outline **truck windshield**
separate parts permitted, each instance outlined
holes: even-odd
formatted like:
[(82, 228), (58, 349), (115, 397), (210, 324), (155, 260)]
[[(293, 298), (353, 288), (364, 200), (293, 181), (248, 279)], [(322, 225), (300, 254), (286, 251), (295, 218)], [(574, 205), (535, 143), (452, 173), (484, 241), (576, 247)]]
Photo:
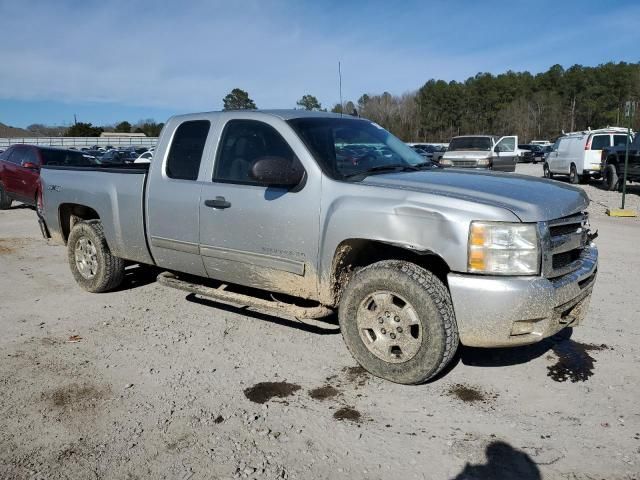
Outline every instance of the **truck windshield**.
[(326, 174), (335, 179), (344, 179), (360, 172), (384, 172), (386, 167), (393, 168), (427, 166), (431, 162), (426, 162), (424, 157), (417, 153), (403, 142), (376, 124), (366, 120), (351, 118), (300, 118), (287, 121), (301, 138)]
[(463, 150), (470, 151), (490, 151), (492, 146), (491, 139), (488, 137), (457, 137), (452, 139), (448, 147), (448, 151)]

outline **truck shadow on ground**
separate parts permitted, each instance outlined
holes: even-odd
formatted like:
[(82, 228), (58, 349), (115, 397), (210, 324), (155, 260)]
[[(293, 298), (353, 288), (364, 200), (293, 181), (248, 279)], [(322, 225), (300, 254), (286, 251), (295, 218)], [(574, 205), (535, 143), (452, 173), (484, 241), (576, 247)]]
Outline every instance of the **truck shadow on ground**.
[(266, 321), (275, 324), (300, 330), (309, 333), (320, 335), (335, 335), (340, 333), (340, 329), (335, 315), (318, 320), (303, 320), (297, 321), (270, 314), (249, 309), (250, 308), (236, 306), (201, 297), (193, 293), (186, 295), (186, 300), (190, 302), (214, 308), (227, 312), (245, 316), (258, 320)]
[(535, 344), (528, 345), (509, 348), (487, 348), (461, 347), (458, 352), (458, 360), (467, 366), (482, 367), (501, 367), (521, 364), (529, 362), (544, 355), (554, 348), (559, 343), (570, 340), (573, 333), (573, 328), (566, 328), (558, 333)]
[(489, 444), (486, 448), (486, 452), (487, 464), (466, 464), (463, 470), (450, 480), (503, 480), (507, 479), (530, 480), (540, 480), (542, 477), (540, 470), (530, 456), (525, 453), (514, 448), (505, 442), (500, 441), (496, 441)]
[(116, 292), (133, 289), (147, 285), (156, 282), (157, 276), (162, 270), (154, 266), (138, 264), (132, 264), (125, 267), (125, 272), (124, 279), (120, 286), (114, 290)]

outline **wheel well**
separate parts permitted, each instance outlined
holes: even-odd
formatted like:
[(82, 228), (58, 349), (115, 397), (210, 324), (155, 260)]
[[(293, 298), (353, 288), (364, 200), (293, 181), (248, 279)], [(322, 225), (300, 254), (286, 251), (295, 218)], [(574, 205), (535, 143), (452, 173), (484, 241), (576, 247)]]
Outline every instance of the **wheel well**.
[(417, 251), (404, 247), (379, 241), (360, 239), (349, 239), (340, 243), (335, 252), (332, 266), (331, 281), (331, 288), (334, 304), (338, 304), (344, 287), (353, 273), (359, 269), (382, 260), (403, 260), (411, 262), (428, 270), (438, 277), (447, 286), (447, 275), (450, 269), (446, 262), (438, 255), (429, 251)]
[(79, 221), (85, 220), (98, 219), (100, 218), (97, 212), (93, 208), (78, 204), (65, 203), (60, 205), (59, 210), (59, 216), (62, 235), (64, 243), (66, 244), (69, 234), (74, 225)]

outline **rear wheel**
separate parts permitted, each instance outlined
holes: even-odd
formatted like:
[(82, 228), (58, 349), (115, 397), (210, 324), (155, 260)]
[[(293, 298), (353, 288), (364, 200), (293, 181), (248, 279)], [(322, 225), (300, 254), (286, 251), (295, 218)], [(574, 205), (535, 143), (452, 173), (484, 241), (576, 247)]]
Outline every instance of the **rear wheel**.
[(341, 331), (348, 349), (361, 366), (374, 375), (400, 384), (416, 384), (424, 382), (436, 375), (451, 361), (458, 347), (459, 339), (450, 295), (444, 284), (432, 273), (410, 262), (389, 260), (378, 262), (366, 267), (354, 274), (343, 293), (339, 309), (339, 319)]
[(578, 175), (576, 166), (573, 164), (571, 164), (569, 178), (570, 183), (574, 184), (578, 184), (580, 181), (580, 176)]
[(10, 208), (12, 204), (12, 200), (8, 195), (2, 185), (0, 185), (0, 210), (5, 210)]
[(619, 181), (618, 172), (617, 174), (616, 166), (612, 164), (607, 164), (603, 177), (603, 183), (606, 190), (611, 191), (615, 190), (618, 185)]
[(545, 165), (544, 163), (543, 168), (544, 177), (548, 179), (552, 179), (553, 177), (553, 173), (550, 171), (549, 166), (545, 161)]
[(100, 220), (90, 220), (77, 223), (72, 229), (68, 239), (68, 260), (73, 275), (77, 283), (86, 290), (93, 293), (99, 293), (111, 290), (120, 285), (124, 277), (124, 270), (125, 264), (123, 259), (112, 255), (106, 241)]

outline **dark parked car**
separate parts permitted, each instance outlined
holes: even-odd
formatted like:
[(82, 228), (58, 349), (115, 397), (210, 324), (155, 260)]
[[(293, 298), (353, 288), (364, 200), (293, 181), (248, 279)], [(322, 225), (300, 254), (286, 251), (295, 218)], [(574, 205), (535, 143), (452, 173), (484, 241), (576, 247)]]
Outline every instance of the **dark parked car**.
[(437, 163), (444, 154), (446, 150), (443, 146), (430, 144), (413, 143), (409, 146), (427, 159)]
[(94, 161), (89, 160), (79, 151), (27, 145), (13, 145), (0, 155), (0, 209), (8, 209), (14, 200), (33, 206), (37, 204), (40, 169), (41, 165), (86, 166), (96, 165)]
[(133, 163), (138, 156), (135, 151), (123, 150), (109, 150), (102, 155), (99, 159), (100, 164), (106, 164), (121, 165), (127, 163)]
[[(622, 190), (625, 167), (626, 143), (619, 143), (613, 146), (603, 148), (601, 155), (601, 171), (604, 187), (608, 190)], [(626, 175), (627, 181), (640, 182), (640, 135), (636, 135), (629, 147), (628, 163)]]

